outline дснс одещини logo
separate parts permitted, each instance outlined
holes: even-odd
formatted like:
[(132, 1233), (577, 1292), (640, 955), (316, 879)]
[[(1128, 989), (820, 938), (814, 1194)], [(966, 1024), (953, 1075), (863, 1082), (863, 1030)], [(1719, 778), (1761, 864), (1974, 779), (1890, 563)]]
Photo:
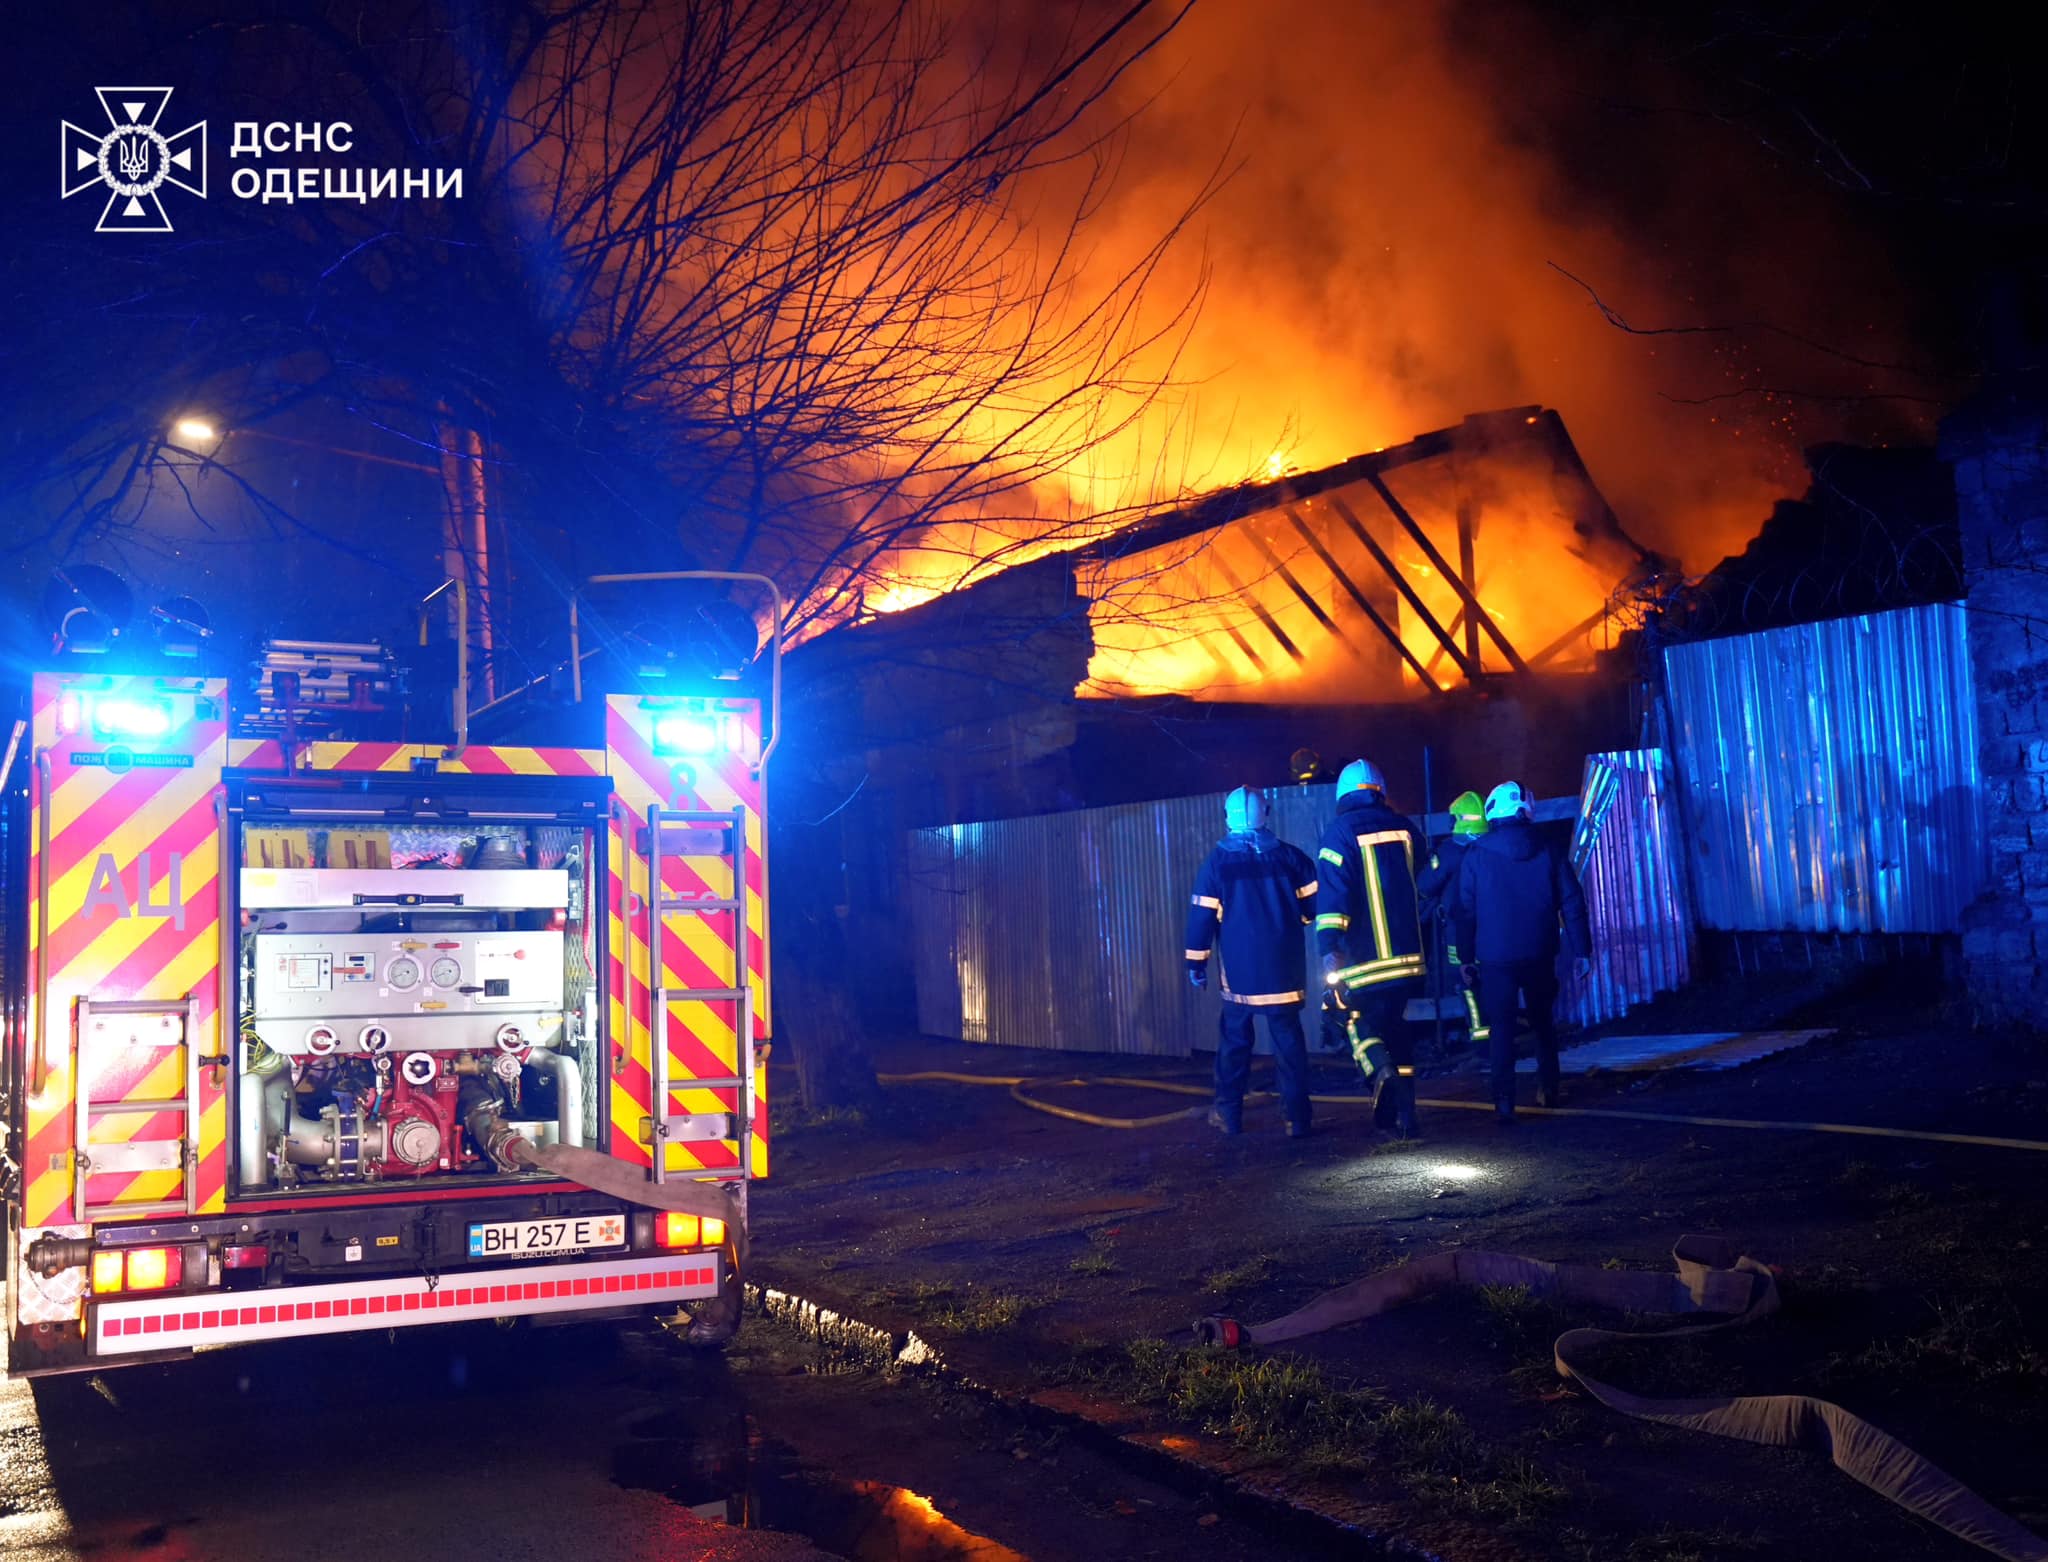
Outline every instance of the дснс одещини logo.
[(111, 192), (95, 230), (101, 232), (165, 233), (173, 230), (158, 192), (166, 183), (202, 198), (206, 197), (206, 149), (204, 120), (168, 136), (158, 128), (174, 89), (167, 87), (103, 87), (95, 89), (111, 129), (99, 136), (67, 121), (61, 123), (62, 196), (68, 198), (94, 185), (105, 185)]

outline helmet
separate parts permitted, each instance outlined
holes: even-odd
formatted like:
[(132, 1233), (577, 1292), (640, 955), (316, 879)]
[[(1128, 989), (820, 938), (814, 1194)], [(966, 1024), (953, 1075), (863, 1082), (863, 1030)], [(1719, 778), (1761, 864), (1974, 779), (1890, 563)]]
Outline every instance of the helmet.
[(1530, 817), (1533, 805), (1525, 787), (1519, 782), (1507, 781), (1499, 784), (1489, 793), (1485, 805), (1485, 816), (1488, 821)]
[(1265, 826), (1267, 815), (1267, 804), (1263, 793), (1247, 787), (1239, 787), (1230, 793), (1225, 803), (1226, 829), (1233, 834), (1256, 832)]
[(1459, 836), (1475, 836), (1485, 834), (1487, 830), (1485, 807), (1478, 793), (1468, 790), (1452, 801), (1449, 810), (1453, 823), (1453, 834)]
[(1359, 759), (1351, 762), (1344, 767), (1339, 777), (1335, 795), (1340, 799), (1355, 791), (1370, 790), (1384, 792), (1386, 785), (1384, 776), (1378, 766), (1369, 760)]

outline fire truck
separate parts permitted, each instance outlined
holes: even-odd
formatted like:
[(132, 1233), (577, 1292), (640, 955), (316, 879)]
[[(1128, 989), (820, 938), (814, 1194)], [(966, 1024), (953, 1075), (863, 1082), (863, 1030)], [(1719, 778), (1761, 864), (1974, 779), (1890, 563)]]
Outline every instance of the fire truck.
[(452, 580), (419, 608), (419, 641), (457, 665), (434, 687), (427, 652), (354, 642), (267, 640), (251, 677), (201, 675), (192, 653), (210, 632), (192, 605), (158, 611), (156, 640), (139, 656), (94, 602), (60, 600), (59, 654), (30, 676), (8, 754), (5, 1094), (9, 1374), (30, 1376), (157, 1360), (242, 1342), (447, 1323), (661, 1310), (714, 1344), (736, 1327), (750, 1183), (768, 1172), (765, 772), (779, 733), (780, 630), (716, 667), (624, 632), (592, 645), (597, 595), (715, 578), (680, 574), (602, 578), (571, 603), (569, 660), (510, 742), (471, 742), (471, 635), (463, 586)]

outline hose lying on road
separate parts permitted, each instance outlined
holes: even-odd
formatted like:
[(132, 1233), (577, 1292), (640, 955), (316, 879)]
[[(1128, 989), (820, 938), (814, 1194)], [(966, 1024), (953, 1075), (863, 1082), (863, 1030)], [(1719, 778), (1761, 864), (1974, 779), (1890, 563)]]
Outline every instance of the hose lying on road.
[(557, 1143), (536, 1143), (514, 1136), (502, 1151), (515, 1164), (543, 1171), (629, 1203), (723, 1221), (726, 1234), (724, 1249), (730, 1264), (730, 1281), (715, 1298), (688, 1307), (692, 1325), (687, 1338), (698, 1344), (718, 1344), (735, 1334), (740, 1320), (741, 1278), (747, 1253), (747, 1232), (735, 1200), (724, 1186), (679, 1177), (656, 1184), (640, 1170), (599, 1151)]
[[(1161, 1079), (1114, 1076), (992, 1076), (945, 1071), (877, 1075), (880, 1084), (950, 1083), (1007, 1088), (1013, 1099), (1034, 1110), (1092, 1126), (1121, 1129), (1149, 1128), (1202, 1115), (1201, 1105), (1146, 1117), (1124, 1118), (1094, 1114), (1036, 1099), (1028, 1091), (1051, 1087), (1137, 1088), (1211, 1100), (1214, 1091), (1208, 1086)], [(1857, 1124), (1742, 1119), (1609, 1108), (1521, 1107), (1518, 1111), (1538, 1116), (1623, 1120), (1672, 1125), (1821, 1133), (2048, 1152), (2048, 1141)], [(1416, 1105), (1426, 1108), (1493, 1112), (1490, 1102), (1450, 1099), (1420, 1099)], [(1371, 1096), (1314, 1094), (1310, 1101), (1327, 1106), (1372, 1106)], [(1247, 1101), (1274, 1100), (1272, 1092), (1250, 1092)]]
[(1232, 1319), (1210, 1318), (1197, 1326), (1197, 1336), (1211, 1344), (1267, 1346), (1366, 1319), (1450, 1286), (1521, 1285), (1533, 1293), (1640, 1313), (1723, 1314), (1718, 1320), (1648, 1335), (1586, 1327), (1566, 1331), (1553, 1344), (1555, 1368), (1606, 1407), (1636, 1418), (1768, 1446), (1826, 1449), (1837, 1467), (1894, 1503), (2008, 1562), (2048, 1562), (2048, 1544), (1893, 1437), (1835, 1404), (1803, 1395), (1729, 1396), (1665, 1400), (1636, 1395), (1589, 1376), (1582, 1363), (1586, 1349), (1611, 1342), (1678, 1339), (1749, 1324), (1777, 1310), (1779, 1299), (1773, 1272), (1719, 1238), (1688, 1235), (1675, 1245), (1676, 1276), (1549, 1263), (1501, 1253), (1465, 1251), (1441, 1252), (1328, 1292), (1287, 1316), (1247, 1329)]

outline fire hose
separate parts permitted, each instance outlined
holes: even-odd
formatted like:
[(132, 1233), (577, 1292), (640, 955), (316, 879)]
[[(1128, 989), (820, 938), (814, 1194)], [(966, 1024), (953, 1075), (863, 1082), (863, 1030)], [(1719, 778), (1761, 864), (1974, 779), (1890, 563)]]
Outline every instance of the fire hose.
[(1195, 1326), (1199, 1341), (1226, 1349), (1274, 1345), (1364, 1320), (1452, 1286), (1519, 1286), (1532, 1293), (1637, 1313), (1719, 1315), (1716, 1320), (1649, 1334), (1585, 1327), (1566, 1330), (1552, 1345), (1555, 1369), (1605, 1407), (1638, 1419), (1768, 1446), (1825, 1449), (1839, 1469), (1904, 1509), (2007, 1562), (2048, 1562), (2048, 1544), (1895, 1438), (1838, 1405), (1805, 1395), (1714, 1396), (1671, 1400), (1636, 1395), (1592, 1376), (1584, 1366), (1587, 1350), (1604, 1344), (1694, 1337), (1756, 1322), (1779, 1308), (1774, 1272), (1717, 1237), (1687, 1235), (1675, 1245), (1676, 1276), (1551, 1263), (1482, 1250), (1441, 1252), (1332, 1290), (1282, 1318), (1247, 1328), (1235, 1320), (1214, 1316)]
[(714, 1298), (691, 1309), (691, 1323), (686, 1337), (694, 1344), (719, 1344), (733, 1336), (740, 1319), (741, 1278), (747, 1254), (747, 1232), (737, 1204), (728, 1190), (720, 1185), (683, 1179), (652, 1184), (640, 1170), (601, 1152), (567, 1144), (536, 1144), (518, 1135), (503, 1135), (491, 1149), (492, 1157), (515, 1167), (541, 1171), (630, 1204), (722, 1221), (726, 1235), (723, 1249), (730, 1266), (731, 1282)]
[[(944, 1083), (1005, 1088), (1020, 1105), (1064, 1119), (1098, 1127), (1130, 1130), (1156, 1127), (1202, 1115), (1206, 1107), (1193, 1106), (1166, 1113), (1132, 1118), (1098, 1115), (1038, 1099), (1030, 1091), (1049, 1088), (1094, 1088), (1143, 1089), (1211, 1100), (1211, 1087), (1181, 1081), (1124, 1076), (995, 1076), (946, 1071), (878, 1074), (881, 1085)], [(1517, 1110), (1534, 1116), (1632, 1121), (1670, 1125), (1838, 1134), (2018, 1150), (2048, 1152), (2048, 1141), (1831, 1122), (1746, 1119), (1608, 1108), (1524, 1107)], [(1489, 1102), (1442, 1098), (1417, 1100), (1418, 1108), (1494, 1112)], [(1312, 1094), (1309, 1099), (1320, 1106), (1373, 1106), (1369, 1096)], [(1277, 1099), (1272, 1091), (1249, 1092), (1247, 1102)]]

